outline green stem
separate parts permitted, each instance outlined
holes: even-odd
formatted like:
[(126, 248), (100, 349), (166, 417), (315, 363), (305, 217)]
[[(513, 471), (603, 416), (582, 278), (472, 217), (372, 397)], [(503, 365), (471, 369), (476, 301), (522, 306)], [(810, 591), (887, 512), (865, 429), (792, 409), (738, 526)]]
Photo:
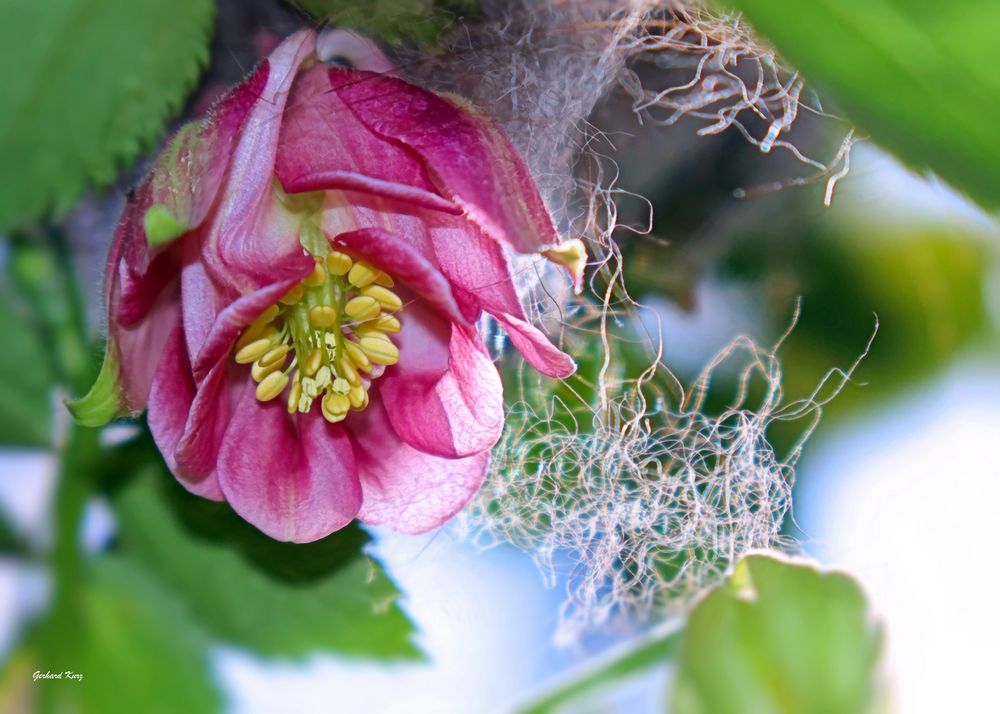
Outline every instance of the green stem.
[(583, 695), (610, 684), (643, 673), (656, 666), (664, 666), (676, 655), (682, 632), (677, 622), (669, 622), (655, 629), (644, 636), (616, 647), (593, 662), (548, 685), (543, 691), (517, 708), (517, 714), (552, 714), (558, 711), (571, 711), (562, 707), (576, 700)]
[[(52, 581), (52, 599), (49, 613), (39, 632), (39, 668), (53, 672), (80, 671), (86, 624), (83, 602), (85, 571), (80, 535), (85, 507), (94, 488), (101, 458), (100, 431), (69, 421), (68, 434), (59, 451), (59, 465), (53, 505), (54, 545), (50, 557)], [(50, 336), (59, 376), (63, 384), (75, 393), (84, 390), (90, 379), (92, 368), (90, 357), (93, 353), (87, 337), (82, 298), (68, 246), (59, 234), (54, 231), (39, 246), (23, 241), (18, 247), (19, 260), (14, 263), (14, 276), (21, 290), (32, 304), (40, 327)], [(56, 713), (72, 708), (66, 698), (75, 684), (51, 681), (57, 686), (38, 687), (39, 711)]]
[[(84, 641), (86, 624), (81, 600), (84, 565), (79, 538), (84, 510), (93, 487), (93, 479), (100, 456), (99, 431), (73, 424), (70, 428), (68, 440), (61, 454), (57, 486), (54, 501), (55, 542), (51, 557), (51, 567), (53, 582), (51, 610), (40, 634), (39, 668), (54, 672), (81, 671), (80, 650)], [(50, 682), (58, 686), (38, 687), (40, 709), (42, 713), (63, 711), (60, 701), (66, 690), (61, 682)]]

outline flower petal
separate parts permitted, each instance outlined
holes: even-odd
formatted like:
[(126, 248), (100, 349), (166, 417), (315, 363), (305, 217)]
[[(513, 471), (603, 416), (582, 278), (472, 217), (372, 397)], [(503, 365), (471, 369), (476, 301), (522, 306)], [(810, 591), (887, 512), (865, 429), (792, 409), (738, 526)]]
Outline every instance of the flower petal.
[(451, 459), (426, 454), (411, 447), (395, 435), (379, 400), (374, 400), (368, 408), (356, 416), (357, 425), (352, 427), (351, 435), (364, 497), (359, 519), (370, 525), (384, 525), (402, 533), (417, 534), (439, 527), (455, 515), (479, 489), (485, 477), (489, 459), (489, 450), (465, 458)]
[[(144, 214), (150, 244), (161, 243), (200, 225), (213, 205), (229, 164), (232, 148), (245, 119), (267, 85), (271, 66), (266, 59), (251, 75), (216, 103), (205, 118), (187, 124), (177, 132), (157, 159), (151, 170), (151, 206), (156, 208), (156, 212)], [(163, 230), (156, 229), (157, 211), (166, 224)]]
[(320, 33), (317, 42), (317, 54), (321, 60), (328, 61), (341, 57), (349, 61), (354, 67), (365, 70), (382, 73), (390, 73), (395, 71), (395, 67), (374, 41), (359, 33), (350, 30), (338, 28), (331, 28)]
[(296, 81), (283, 118), (275, 172), (285, 191), (289, 193), (332, 189), (364, 191), (434, 209), (461, 215), (462, 209), (438, 192), (428, 176), (422, 161), (405, 148), (377, 136), (365, 126), (332, 90), (327, 66), (316, 66), (300, 74)]
[(523, 253), (537, 252), (561, 242), (551, 217), (526, 166), (508, 139), (491, 120), (469, 109), (395, 77), (351, 70), (330, 69), (331, 81), (339, 97), (374, 134), (412, 149), (421, 157), (440, 190), (463, 209), (467, 217), (493, 239), (506, 244)]
[(572, 375), (576, 370), (576, 363), (571, 357), (554, 346), (540, 330), (526, 321), (509, 314), (500, 313), (493, 315), (505, 329), (512, 343), (524, 357), (527, 362), (540, 372), (551, 377), (561, 379)]
[(366, 228), (330, 236), (335, 247), (339, 246), (370, 262), (406, 285), (449, 319), (460, 324), (467, 324), (466, 317), (459, 309), (448, 281), (431, 261), (427, 259), (421, 251), (410, 242), (389, 232), (373, 228)]
[(142, 227), (142, 214), (149, 202), (149, 186), (148, 181), (130, 194), (115, 234), (109, 253), (104, 286), (108, 312), (108, 345), (120, 367), (119, 377), (123, 406), (130, 412), (139, 412), (145, 407), (157, 361), (148, 357), (161, 353), (179, 314), (179, 305), (176, 275), (177, 261), (174, 253), (165, 253), (152, 260)]
[(219, 362), (227, 357), (240, 333), (269, 307), (274, 304), (308, 273), (304, 273), (302, 276), (281, 281), (239, 298), (214, 315), (210, 328), (199, 348), (191, 348), (193, 359), (193, 372), (196, 379), (200, 379)]
[(281, 399), (261, 404), (255, 397), (253, 383), (248, 383), (234, 413), (224, 439), (218, 462), (218, 479), (226, 499), (238, 514), (269, 536), (281, 541), (310, 542), (324, 537), (348, 524), (356, 515), (361, 505), (361, 487), (358, 480), (352, 446), (340, 425), (329, 424), (317, 413), (289, 416)]
[[(197, 393), (192, 377), (181, 325), (178, 320), (174, 325), (159, 362), (149, 398), (148, 422), (153, 438), (171, 471), (188, 490), (198, 495), (216, 500), (223, 500), (214, 471), (214, 463), (225, 415), (218, 411), (219, 374), (212, 375)], [(177, 455), (183, 441), (182, 458)]]
[(544, 374), (559, 378), (567, 377), (575, 371), (575, 364), (570, 357), (553, 346), (547, 337), (529, 322), (513, 280), (511, 267), (504, 248), (471, 226), (456, 226), (453, 219), (438, 215), (427, 221), (429, 237), (437, 263), (452, 284), (460, 303), (474, 303), (476, 307), (491, 314), (505, 327), (512, 342), (530, 364)]
[(315, 33), (305, 29), (287, 38), (268, 58), (270, 70), (259, 101), (254, 104), (244, 122), (233, 150), (228, 173), (211, 222), (211, 229), (205, 237), (203, 258), (213, 278), (221, 285), (230, 285), (239, 293), (249, 292), (298, 272), (309, 258), (301, 250), (298, 219), (280, 205), (272, 184), (280, 130), (289, 93), (300, 66), (315, 50)]
[[(450, 339), (448, 369), (436, 379), (432, 373), (423, 378), (405, 370), (385, 372), (379, 387), (389, 420), (395, 432), (409, 445), (426, 453), (453, 458), (467, 456), (488, 450), (496, 444), (503, 430), (504, 420), (502, 383), (496, 367), (485, 353), (478, 336), (459, 326), (452, 326)], [(406, 356), (401, 349), (401, 365)]]

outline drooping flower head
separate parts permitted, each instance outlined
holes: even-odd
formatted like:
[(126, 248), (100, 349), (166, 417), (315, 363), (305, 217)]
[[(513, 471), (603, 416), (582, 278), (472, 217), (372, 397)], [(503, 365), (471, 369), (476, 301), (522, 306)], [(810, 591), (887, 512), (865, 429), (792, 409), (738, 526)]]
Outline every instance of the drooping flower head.
[(387, 74), (331, 67), (317, 60), (315, 33), (305, 30), (285, 40), (253, 74), (217, 103), (205, 118), (181, 128), (128, 201), (111, 249), (107, 268), (108, 352), (101, 380), (74, 411), (92, 423), (147, 407), (149, 427), (172, 472), (194, 494), (228, 502), (243, 517), (276, 539), (306, 542), (325, 536), (355, 518), (412, 533), (435, 528), (453, 515), (478, 489), (504, 422), (501, 381), (476, 328), (484, 312), (494, 317), (532, 366), (553, 378), (570, 375), (575, 364), (528, 321), (514, 285), (506, 252), (539, 253), (578, 270), (583, 255), (577, 242), (562, 242), (521, 158), (496, 126), (473, 110)]

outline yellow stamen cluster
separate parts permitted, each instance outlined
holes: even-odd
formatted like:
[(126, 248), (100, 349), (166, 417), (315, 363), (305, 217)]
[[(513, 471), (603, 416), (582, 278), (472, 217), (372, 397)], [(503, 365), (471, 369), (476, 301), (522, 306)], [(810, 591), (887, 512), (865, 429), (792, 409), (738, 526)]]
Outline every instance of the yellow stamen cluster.
[(400, 332), (400, 320), (393, 314), (403, 309), (402, 299), (392, 291), (393, 278), (367, 262), (353, 259), (347, 254), (335, 251), (318, 260), (312, 272), (260, 315), (240, 336), (234, 348), (234, 360), (240, 364), (251, 364), (251, 376), (257, 383), (256, 396), (259, 401), (271, 401), (287, 390), (288, 413), (307, 412), (318, 399), (323, 417), (333, 423), (342, 421), (351, 410), (363, 410), (369, 403), (368, 389), (373, 379), (399, 360), (399, 351), (388, 335)]

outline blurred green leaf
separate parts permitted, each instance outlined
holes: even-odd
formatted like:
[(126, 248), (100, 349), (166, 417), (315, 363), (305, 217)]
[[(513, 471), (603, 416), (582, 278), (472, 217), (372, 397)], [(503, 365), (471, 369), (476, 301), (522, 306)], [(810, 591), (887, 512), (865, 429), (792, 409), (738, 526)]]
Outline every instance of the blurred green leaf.
[(178, 110), (207, 58), (214, 3), (210, 0), (47, 0), (43, 2), (0, 0), (0, 65), (6, 68), (0, 94), (0, 230), (30, 221), (53, 209), (58, 213), (70, 207), (87, 184), (107, 184), (121, 168), (159, 137), (168, 116)]
[(123, 550), (139, 558), (181, 594), (206, 627), (217, 637), (270, 656), (299, 656), (323, 649), (349, 656), (382, 659), (417, 659), (421, 654), (412, 642), (413, 627), (398, 605), (399, 592), (377, 562), (363, 552), (369, 537), (353, 525), (311, 545), (274, 542), (234, 514), (228, 505), (188, 495), (161, 466), (148, 467), (114, 498)]
[(457, 17), (475, 12), (478, 6), (476, 0), (371, 0), (365, 3), (359, 3), (353, 0), (287, 0), (316, 19), (335, 26), (356, 29), (378, 41), (391, 43), (410, 42), (425, 46), (432, 46), (438, 43), (443, 32), (452, 25)]
[(948, 4), (946, 13), (938, 4), (915, 0), (725, 0), (728, 4), (743, 11), (749, 22), (776, 45), (777, 49), (816, 87), (825, 100), (838, 103), (848, 115), (879, 142), (914, 167), (931, 169), (989, 209), (1000, 207), (1000, 135), (996, 130), (994, 118), (1000, 114), (1000, 45), (994, 39), (1000, 23), (1000, 4), (981, 0), (957, 0)]
[[(879, 317), (879, 328), (870, 352), (860, 365), (853, 381), (825, 410), (825, 418), (834, 418), (884, 401), (888, 395), (944, 367), (964, 351), (985, 343), (989, 336), (989, 311), (984, 290), (990, 263), (987, 246), (980, 240), (949, 228), (887, 230), (853, 226), (834, 228), (806, 224), (787, 233), (749, 232), (722, 265), (722, 275), (728, 280), (753, 283), (755, 291), (767, 297), (766, 312), (779, 330), (789, 318), (789, 310), (798, 295), (803, 299), (800, 320), (781, 349), (784, 390), (790, 399), (808, 395), (831, 367), (851, 365), (863, 350)], [(798, 438), (802, 425), (781, 421), (772, 425), (768, 437), (780, 451)]]
[(559, 682), (533, 701), (518, 709), (519, 714), (553, 714), (560, 711), (572, 711), (568, 705), (579, 701), (582, 696), (592, 696), (595, 691), (607, 686), (612, 686), (656, 667), (662, 667), (675, 656), (681, 635), (677, 629), (673, 628), (664, 633), (657, 633), (626, 644), (601, 657), (596, 664), (574, 673), (569, 679)]
[(795, 713), (862, 714), (869, 709), (874, 691), (874, 670), (880, 647), (880, 631), (868, 621), (866, 601), (857, 584), (846, 575), (820, 572), (807, 566), (791, 564), (765, 556), (752, 556), (741, 561), (729, 582), (708, 595), (691, 614), (681, 643), (673, 701), (675, 714), (791, 714)]
[(0, 352), (0, 383), (4, 384), (0, 392), (0, 445), (17, 446), (49, 446), (52, 414), (51, 396), (55, 381), (53, 371), (42, 346), (39, 332), (30, 327), (25, 316), (16, 313), (10, 297), (4, 296), (0, 302), (0, 332), (3, 336), (3, 348)]
[(80, 662), (74, 669), (83, 675), (83, 681), (48, 681), (35, 686), (61, 686), (79, 697), (85, 713), (100, 714), (111, 712), (142, 712), (146, 714), (213, 713), (222, 709), (221, 697), (212, 679), (207, 636), (195, 623), (183, 603), (139, 564), (117, 556), (105, 556), (92, 563), (92, 581), (84, 596), (87, 629)]

